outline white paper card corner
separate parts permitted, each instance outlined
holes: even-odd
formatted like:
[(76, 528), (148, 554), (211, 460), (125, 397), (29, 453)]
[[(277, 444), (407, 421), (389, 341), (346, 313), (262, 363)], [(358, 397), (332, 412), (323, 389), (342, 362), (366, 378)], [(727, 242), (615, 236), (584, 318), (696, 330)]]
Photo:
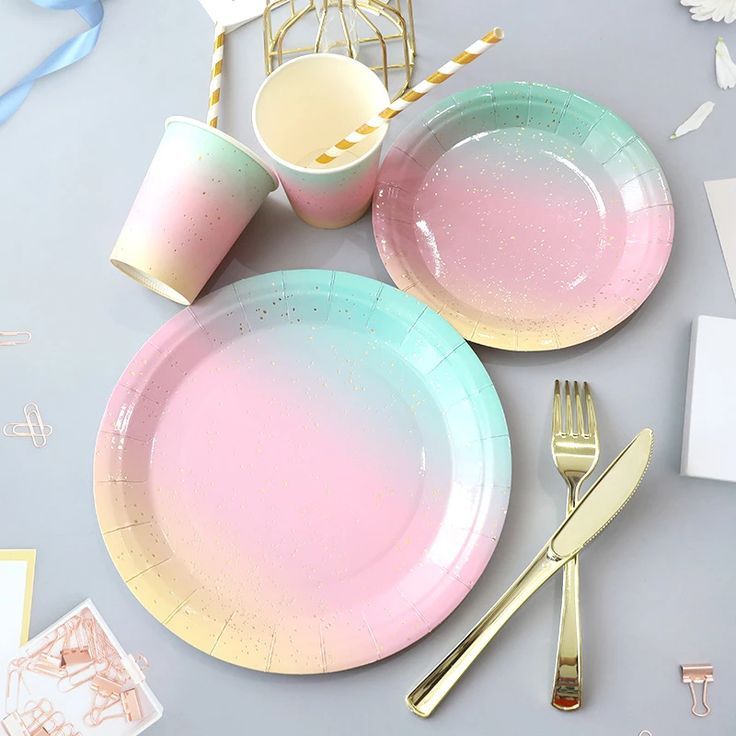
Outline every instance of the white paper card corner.
[(705, 188), (730, 280), (735, 297), (736, 295), (736, 178), (705, 181)]
[(266, 0), (199, 0), (215, 23), (220, 23), (227, 31), (231, 31), (260, 16), (265, 8)]
[(27, 640), (30, 618), (36, 550), (14, 550), (0, 550), (0, 654), (15, 650)]
[(736, 482), (736, 453), (734, 449), (733, 418), (736, 412), (736, 319), (705, 316), (699, 316), (693, 321), (685, 415), (681, 467), (681, 475)]

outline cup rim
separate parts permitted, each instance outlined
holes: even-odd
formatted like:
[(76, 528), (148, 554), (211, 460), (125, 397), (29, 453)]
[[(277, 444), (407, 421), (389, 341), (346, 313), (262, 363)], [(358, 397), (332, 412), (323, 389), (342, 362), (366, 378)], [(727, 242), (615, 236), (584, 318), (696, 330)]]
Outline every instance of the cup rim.
[(162, 279), (145, 271), (132, 263), (117, 257), (114, 250), (109, 259), (110, 263), (121, 272), (136, 282), (153, 292), (183, 306), (189, 306), (193, 303), (193, 299), (189, 299), (184, 293), (176, 289)]
[[(256, 110), (264, 89), (267, 84), (285, 69), (290, 66), (317, 57), (329, 56), (335, 59), (340, 59), (340, 63), (346, 63), (357, 64), (373, 72), (360, 62), (348, 56), (328, 52), (304, 54), (288, 61), (278, 67), (263, 80), (254, 98), (251, 115), (253, 128), (257, 139), (260, 145), (274, 161), (289, 169), (301, 173), (320, 175), (340, 173), (362, 162), (374, 153), (376, 149), (382, 144), (387, 132), (388, 124), (384, 124), (381, 129), (374, 145), (358, 158), (336, 167), (319, 169), (310, 168), (292, 163), (275, 154), (262, 138), (256, 120)], [(390, 104), (390, 95), (379, 79), (380, 86), (386, 93), (386, 105)]]
[(279, 188), (279, 180), (276, 174), (270, 166), (259, 155), (249, 148), (233, 137), (216, 128), (212, 127), (201, 121), (187, 116), (170, 116), (165, 121), (165, 128), (174, 123), (185, 123), (209, 132), (223, 139), (251, 158), (264, 169), (271, 178), (274, 184), (272, 192)]

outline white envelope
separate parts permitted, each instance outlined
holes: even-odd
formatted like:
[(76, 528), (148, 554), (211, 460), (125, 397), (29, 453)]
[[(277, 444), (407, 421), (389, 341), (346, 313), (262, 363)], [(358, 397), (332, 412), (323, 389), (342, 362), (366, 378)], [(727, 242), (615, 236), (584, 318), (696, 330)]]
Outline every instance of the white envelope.
[(227, 31), (231, 31), (261, 15), (265, 8), (265, 0), (199, 0), (214, 22), (222, 24)]
[(0, 550), (0, 655), (13, 651), (28, 640), (30, 621), (36, 554), (36, 550)]
[(726, 264), (733, 291), (736, 296), (736, 178), (719, 180), (705, 181), (705, 188)]
[(736, 482), (736, 447), (733, 428), (733, 419), (736, 413), (736, 319), (700, 316), (693, 322), (681, 465), (681, 474), (691, 476)]

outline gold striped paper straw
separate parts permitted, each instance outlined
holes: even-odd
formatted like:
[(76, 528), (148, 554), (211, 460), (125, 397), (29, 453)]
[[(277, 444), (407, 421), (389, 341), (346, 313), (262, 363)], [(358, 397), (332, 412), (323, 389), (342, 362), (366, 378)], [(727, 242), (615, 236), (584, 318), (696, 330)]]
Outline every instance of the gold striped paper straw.
[(504, 36), (503, 29), (496, 27), (468, 47), (462, 52), (449, 61), (428, 77), (412, 88), (371, 119), (358, 128), (315, 159), (316, 163), (323, 164), (329, 163), (357, 144), (401, 112), (412, 103), (422, 98), (431, 90), (451, 77), (460, 69), (473, 61), (490, 48), (502, 40)]
[(221, 87), (225, 37), (225, 29), (219, 22), (215, 27), (215, 36), (212, 65), (207, 123), (212, 127), (217, 128), (219, 120), (219, 109), (221, 93)]

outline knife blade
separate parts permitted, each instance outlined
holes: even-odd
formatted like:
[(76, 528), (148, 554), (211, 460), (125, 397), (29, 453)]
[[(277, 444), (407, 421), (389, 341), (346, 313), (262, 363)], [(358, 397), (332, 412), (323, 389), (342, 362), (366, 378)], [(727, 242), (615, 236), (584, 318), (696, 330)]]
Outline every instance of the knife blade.
[(457, 646), (407, 695), (406, 702), (411, 711), (422, 717), (428, 717), (508, 620), (530, 597), (615, 518), (637, 489), (648, 467), (653, 445), (653, 431), (645, 428), (629, 444), (600, 476), (566, 519), (520, 576)]

